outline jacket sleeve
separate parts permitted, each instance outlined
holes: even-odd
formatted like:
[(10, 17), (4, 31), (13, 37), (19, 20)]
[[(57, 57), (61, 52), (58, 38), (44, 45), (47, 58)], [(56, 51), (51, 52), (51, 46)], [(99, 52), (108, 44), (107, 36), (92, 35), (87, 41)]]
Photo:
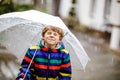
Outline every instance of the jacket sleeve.
[[(32, 54), (31, 54), (31, 51), (30, 48), (27, 51), (23, 59), (21, 66), (21, 65), (19, 70), (21, 71), (19, 73), (17, 77), (16, 80), (19, 80), (20, 78), (24, 78), (26, 71), (27, 71), (27, 73), (25, 78), (25, 80), (31, 80), (31, 78), (34, 71), (34, 68), (33, 67), (34, 67), (34, 61), (32, 62), (31, 67), (28, 69), (28, 67), (32, 58)], [(28, 70), (27, 69), (28, 69)]]
[(59, 80), (71, 80), (72, 70), (71, 69), (71, 65), (70, 56), (68, 52), (67, 53), (65, 52), (63, 56), (63, 58), (60, 71), (59, 74), (58, 78), (59, 76)]

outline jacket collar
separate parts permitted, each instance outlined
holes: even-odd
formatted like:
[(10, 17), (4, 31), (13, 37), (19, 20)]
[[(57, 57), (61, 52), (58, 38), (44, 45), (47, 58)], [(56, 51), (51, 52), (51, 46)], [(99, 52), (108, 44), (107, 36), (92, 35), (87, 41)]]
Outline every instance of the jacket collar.
[(62, 41), (59, 46), (56, 47), (58, 48), (53, 49), (45, 47), (43, 43), (43, 39), (42, 41), (41, 39), (39, 45), (41, 50), (43, 51), (50, 52), (60, 52), (63, 48), (64, 50), (64, 46)]

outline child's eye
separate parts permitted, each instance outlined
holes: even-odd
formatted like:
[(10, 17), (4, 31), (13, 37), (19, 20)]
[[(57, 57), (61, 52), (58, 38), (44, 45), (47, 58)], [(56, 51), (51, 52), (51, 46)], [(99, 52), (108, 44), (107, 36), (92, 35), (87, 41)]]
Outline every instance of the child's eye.
[(47, 34), (52, 34), (52, 32), (48, 32)]
[(54, 36), (57, 36), (59, 34), (55, 33), (54, 32)]

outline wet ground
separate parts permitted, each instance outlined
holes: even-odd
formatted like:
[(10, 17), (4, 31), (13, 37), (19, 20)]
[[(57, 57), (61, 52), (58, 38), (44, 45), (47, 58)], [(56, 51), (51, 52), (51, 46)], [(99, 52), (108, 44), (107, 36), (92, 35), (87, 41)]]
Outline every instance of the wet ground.
[(71, 80), (120, 80), (120, 57), (115, 54), (116, 53), (107, 49), (109, 48), (105, 47), (105, 42), (104, 40), (91, 35), (85, 34), (75, 31), (71, 30), (76, 36), (78, 38), (85, 49), (87, 53), (91, 59), (90, 63), (89, 61), (86, 67), (85, 71), (78, 69), (79, 68), (73, 69), (73, 79)]

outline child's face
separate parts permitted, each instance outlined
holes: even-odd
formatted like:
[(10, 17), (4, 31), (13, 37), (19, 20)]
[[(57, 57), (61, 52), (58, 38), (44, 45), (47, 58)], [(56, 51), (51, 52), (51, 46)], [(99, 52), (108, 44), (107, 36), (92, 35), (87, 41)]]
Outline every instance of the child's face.
[(58, 43), (59, 41), (60, 43), (60, 35), (56, 32), (52, 30), (48, 30), (48, 32), (47, 30), (43, 37), (44, 41), (45, 41), (46, 47), (47, 47), (51, 46), (55, 48)]

